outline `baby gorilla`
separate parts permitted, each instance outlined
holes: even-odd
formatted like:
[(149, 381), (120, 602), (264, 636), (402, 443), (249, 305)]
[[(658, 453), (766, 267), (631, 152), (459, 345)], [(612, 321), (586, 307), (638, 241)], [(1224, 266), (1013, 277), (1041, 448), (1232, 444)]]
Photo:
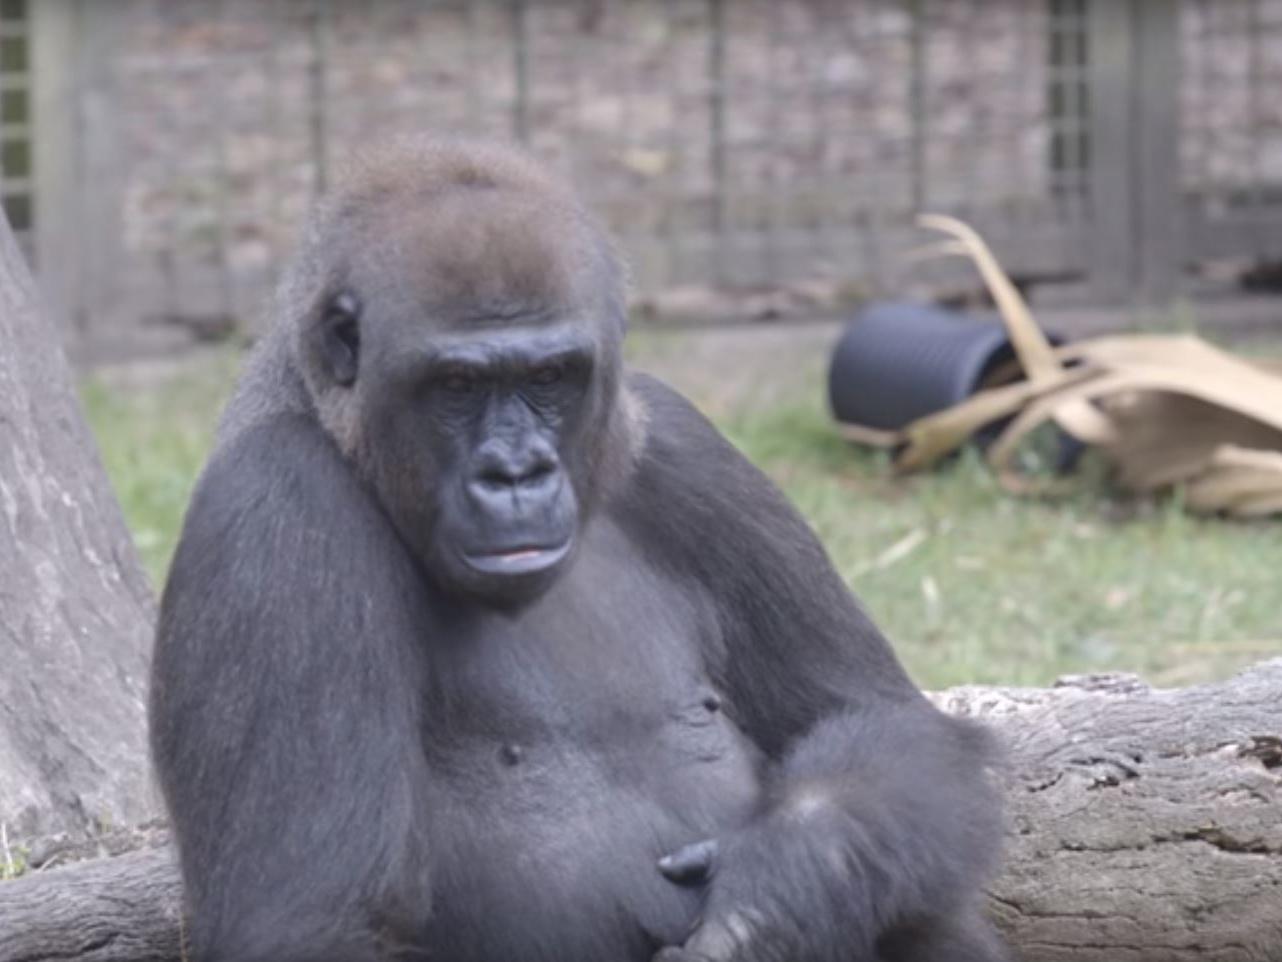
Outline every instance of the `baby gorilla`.
[(937, 712), (915, 688), (795, 510), (691, 405), (658, 381), (623, 369), (624, 273), (603, 231), (567, 189), (518, 152), (491, 146), (414, 142), (368, 156), (317, 214), (283, 286), (275, 326), (252, 358), (195, 494), (163, 598), (150, 709), (155, 760), (178, 838), (195, 962), (359, 962), (407, 957), (456, 962), (873, 962), (988, 962), (1004, 956), (977, 903), (998, 851), (1000, 807), (986, 776), (991, 750), (982, 730)]

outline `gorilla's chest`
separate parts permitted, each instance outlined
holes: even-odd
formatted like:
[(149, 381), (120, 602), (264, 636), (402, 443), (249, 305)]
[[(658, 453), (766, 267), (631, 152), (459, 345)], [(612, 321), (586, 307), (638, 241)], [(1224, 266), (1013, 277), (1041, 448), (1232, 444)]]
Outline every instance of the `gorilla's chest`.
[[(598, 958), (597, 941), (601, 959), (647, 958), (655, 942), (678, 937), (697, 911), (698, 891), (679, 888), (659, 875), (654, 861), (684, 844), (728, 831), (747, 820), (758, 801), (760, 760), (756, 750), (733, 722), (733, 706), (713, 687), (702, 654), (717, 628), (700, 603), (650, 570), (607, 554), (591, 571), (576, 571), (543, 602), (514, 619), (496, 619), (474, 638), (463, 638), (434, 657), (432, 704), (425, 706), (424, 746), (433, 772), (436, 812), (432, 820), (436, 870), (449, 876), (447, 904), (436, 904), (434, 929), (458, 934), (460, 959), (541, 958), (529, 946), (494, 942), (520, 933), (548, 946), (548, 959)], [(498, 916), (518, 923), (501, 934), (485, 922)]]

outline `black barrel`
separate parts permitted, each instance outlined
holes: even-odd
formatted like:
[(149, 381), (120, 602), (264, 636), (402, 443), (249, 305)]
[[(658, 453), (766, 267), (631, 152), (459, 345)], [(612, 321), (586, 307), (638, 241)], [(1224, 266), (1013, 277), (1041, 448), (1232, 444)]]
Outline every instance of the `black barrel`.
[(947, 408), (973, 394), (991, 371), (1015, 357), (1005, 329), (998, 319), (986, 319), (928, 304), (885, 302), (868, 305), (851, 320), (833, 352), (829, 373), (829, 394), (832, 413), (840, 421), (882, 430), (898, 430), (920, 417)]

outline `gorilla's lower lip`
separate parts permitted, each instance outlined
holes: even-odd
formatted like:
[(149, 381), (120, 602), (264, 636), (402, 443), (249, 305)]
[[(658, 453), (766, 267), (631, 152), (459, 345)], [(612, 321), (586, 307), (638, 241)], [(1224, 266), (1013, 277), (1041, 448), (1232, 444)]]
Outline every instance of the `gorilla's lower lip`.
[(570, 552), (571, 538), (560, 544), (552, 546), (542, 546), (524, 545), (504, 550), (472, 553), (464, 553), (463, 557), (468, 566), (477, 571), (489, 575), (526, 575), (541, 572), (559, 563)]

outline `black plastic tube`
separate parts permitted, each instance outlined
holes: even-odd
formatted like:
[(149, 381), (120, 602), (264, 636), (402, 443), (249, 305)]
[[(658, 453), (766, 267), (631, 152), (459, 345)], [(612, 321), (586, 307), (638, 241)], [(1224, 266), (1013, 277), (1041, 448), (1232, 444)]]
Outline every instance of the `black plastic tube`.
[(883, 430), (898, 430), (920, 417), (945, 409), (973, 394), (991, 371), (1014, 357), (1005, 328), (996, 318), (986, 319), (936, 306), (911, 303), (885, 302), (867, 305), (849, 323), (834, 350), (829, 371), (829, 396), (832, 413), (840, 421)]

